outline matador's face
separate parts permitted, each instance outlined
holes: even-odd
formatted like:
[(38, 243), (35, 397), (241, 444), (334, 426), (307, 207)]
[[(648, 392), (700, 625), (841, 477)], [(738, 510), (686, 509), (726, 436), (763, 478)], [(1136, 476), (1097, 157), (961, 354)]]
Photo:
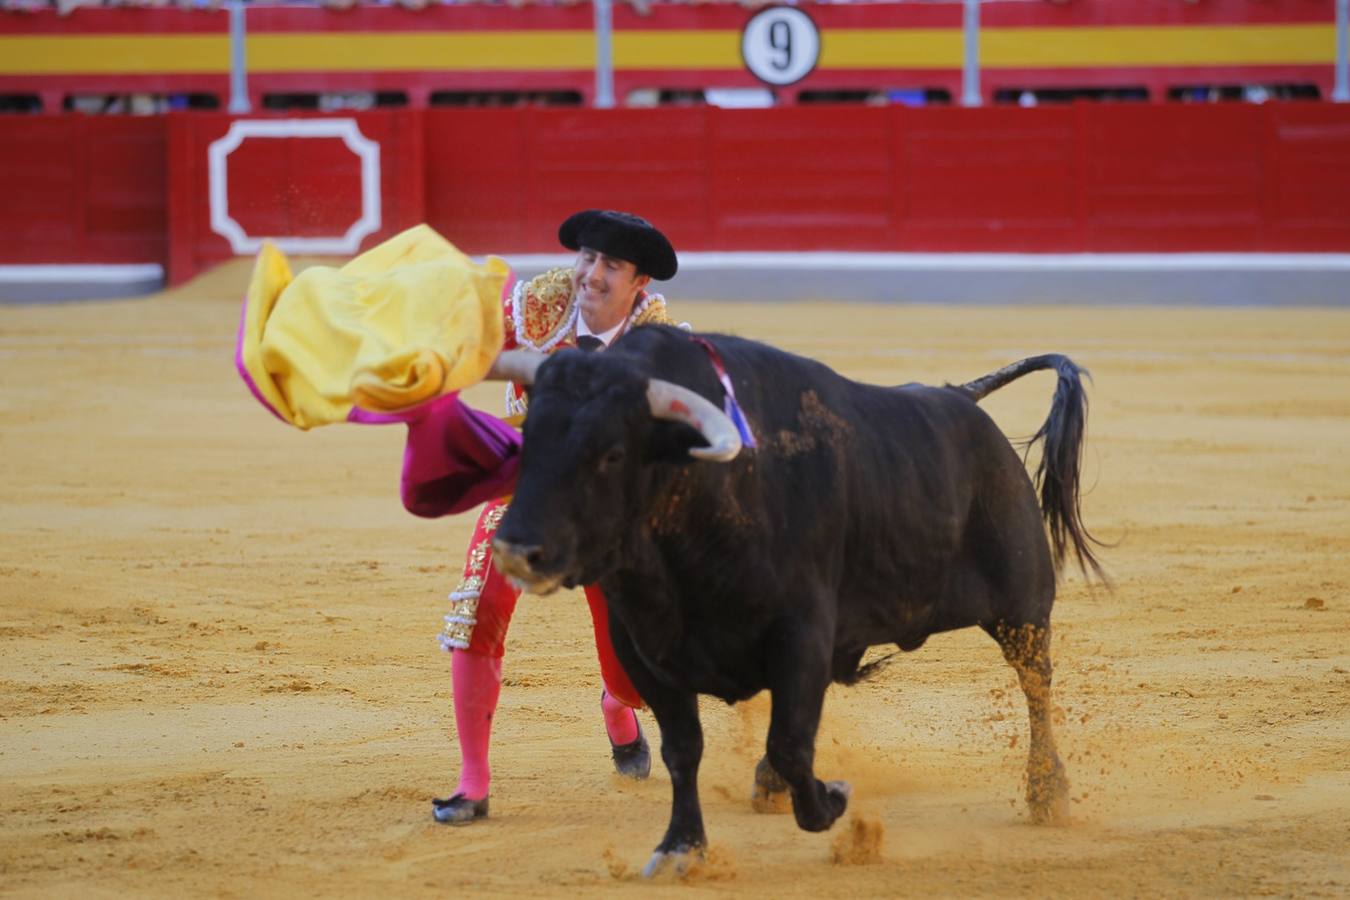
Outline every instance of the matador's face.
[(630, 313), (638, 295), (650, 281), (650, 276), (639, 274), (634, 263), (583, 246), (578, 255), (572, 275), (572, 288), (587, 326), (593, 332), (600, 334), (620, 324)]

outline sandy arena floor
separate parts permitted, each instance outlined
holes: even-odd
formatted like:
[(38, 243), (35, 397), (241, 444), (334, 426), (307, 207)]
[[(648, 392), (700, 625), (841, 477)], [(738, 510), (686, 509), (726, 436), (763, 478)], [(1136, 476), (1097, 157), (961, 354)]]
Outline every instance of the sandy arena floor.
[[(1021, 799), (1026, 723), (1021, 697), (993, 642), (973, 631), (940, 636), (857, 689), (831, 689), (819, 743), (819, 774), (855, 783), (851, 814), (825, 835), (800, 833), (790, 817), (754, 815), (746, 798), (768, 717), (764, 697), (736, 709), (706, 701), (702, 792), (712, 854), (686, 884), (646, 885), (635, 876), (665, 828), (670, 789), (664, 768), (636, 786), (613, 776), (598, 707), (599, 680), (580, 594), (523, 599), (514, 624), (495, 741), (492, 819), (462, 830), (433, 824), (428, 800), (451, 790), (456, 769), (447, 660), (435, 646), (445, 595), (455, 583), (473, 517), (423, 522), (403, 512), (397, 497), (401, 428), (334, 427), (301, 434), (277, 423), (250, 398), (231, 367), (238, 299), (247, 269), (232, 265), (180, 292), (143, 301), (0, 309), (4, 481), (0, 495), (0, 895), (13, 896), (415, 897), (489, 893), (515, 895), (1000, 896), (1350, 895), (1350, 314), (1347, 310), (675, 305), (702, 329), (735, 331), (822, 359), (855, 378), (884, 382), (966, 380), (1032, 352), (1065, 351), (1094, 372), (1084, 508), (1089, 527), (1117, 545), (1103, 556), (1119, 587), (1108, 594), (1067, 575), (1055, 615), (1060, 746), (1072, 777), (1074, 824), (1057, 830), (1029, 826)], [(1030, 376), (985, 402), (1008, 434), (1029, 435), (1048, 411), (1051, 376)], [(476, 388), (470, 399), (498, 410), (496, 388)]]

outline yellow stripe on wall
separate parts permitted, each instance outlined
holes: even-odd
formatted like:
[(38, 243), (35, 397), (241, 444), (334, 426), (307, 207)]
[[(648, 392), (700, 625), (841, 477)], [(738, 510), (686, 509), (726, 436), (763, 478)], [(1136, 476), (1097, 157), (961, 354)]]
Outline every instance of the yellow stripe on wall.
[(616, 69), (739, 69), (743, 66), (740, 51), (740, 32), (727, 30), (672, 30), (659, 32), (616, 31), (613, 38), (613, 64)]
[[(587, 69), (594, 67), (594, 38), (590, 31), (507, 31), (490, 33), (355, 33), (253, 34), (247, 40), (247, 67), (251, 73), (385, 71), (473, 71)], [(225, 74), (230, 70), (230, 43), (227, 35), (136, 35), (48, 36), (0, 37), (0, 75), (115, 74)]]
[(248, 38), (247, 66), (251, 72), (376, 71), (475, 71), (589, 69), (595, 65), (594, 37), (590, 31), (505, 31), (497, 32), (430, 32), (387, 34), (358, 33), (256, 34)]
[(992, 67), (1044, 67), (1232, 65), (1333, 64), (1335, 52), (1333, 25), (1273, 25), (1269, 26), (1171, 27), (1122, 27), (1083, 29), (1051, 28), (1010, 28), (985, 31), (981, 41), (981, 64)]
[(58, 36), (0, 36), (0, 75), (112, 74), (212, 74), (229, 72), (229, 37), (218, 35), (104, 35)]
[[(959, 67), (962, 63), (963, 37), (958, 29), (837, 29), (822, 32), (820, 68), (863, 68), (903, 66), (932, 67)], [(740, 48), (741, 32), (728, 30), (672, 30), (659, 32), (616, 32), (614, 38), (614, 64), (616, 69), (680, 70), (699, 69), (739, 69), (743, 66)]]
[[(1334, 28), (1329, 25), (1268, 26), (1017, 29), (986, 29), (981, 36), (981, 62), (982, 66), (1068, 68), (1101, 66), (1332, 64), (1334, 60)], [(820, 69), (961, 68), (964, 60), (964, 38), (960, 29), (838, 29), (822, 31)], [(614, 39), (615, 69), (740, 69), (740, 32), (687, 30), (659, 32), (616, 32)]]
[[(1334, 63), (1334, 28), (1330, 24), (1202, 27), (1020, 28), (986, 29), (981, 38), (981, 65), (988, 68), (1047, 67), (1326, 64)], [(589, 30), (553, 31), (254, 34), (248, 38), (248, 70), (253, 73), (396, 71), (497, 71), (587, 69), (594, 67), (594, 40)], [(121, 74), (224, 74), (229, 72), (229, 38), (223, 35), (0, 36), (0, 75)], [(820, 69), (961, 68), (964, 41), (959, 29), (839, 29), (823, 31)], [(741, 70), (740, 32), (731, 30), (676, 30), (661, 32), (620, 31), (614, 35), (614, 63), (616, 70)]]
[(830, 69), (879, 68), (961, 68), (964, 58), (964, 37), (959, 29), (837, 29), (823, 32), (819, 67)]

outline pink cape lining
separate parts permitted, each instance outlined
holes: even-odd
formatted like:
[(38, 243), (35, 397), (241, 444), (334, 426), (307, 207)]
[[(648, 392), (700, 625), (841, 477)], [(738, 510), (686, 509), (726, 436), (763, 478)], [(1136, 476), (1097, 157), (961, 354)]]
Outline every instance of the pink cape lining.
[[(401, 500), (408, 511), (422, 517), (436, 517), (465, 512), (486, 501), (510, 494), (519, 473), (521, 434), (496, 417), (463, 404), (456, 393), (446, 394), (404, 412), (379, 414), (353, 407), (347, 416), (350, 423), (375, 425), (402, 422), (408, 426), (401, 481)], [(255, 399), (279, 420), (290, 424), (264, 397), (245, 366), (243, 358), (245, 311), (241, 311), (235, 356), (235, 368)]]

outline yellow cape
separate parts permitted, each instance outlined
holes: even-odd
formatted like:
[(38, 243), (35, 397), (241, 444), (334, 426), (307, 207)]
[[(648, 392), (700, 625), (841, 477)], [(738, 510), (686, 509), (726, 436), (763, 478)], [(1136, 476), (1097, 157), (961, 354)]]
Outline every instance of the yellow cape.
[(396, 411), (481, 381), (503, 344), (501, 292), (511, 271), (503, 259), (489, 256), (483, 265), (477, 264), (428, 226), (420, 224), (354, 258), (340, 268), (315, 266), (294, 277), (284, 254), (269, 242), (259, 252), (246, 298), (240, 330), (237, 362), (262, 400), (287, 422), (303, 429), (347, 420), (354, 405), (378, 412)]

